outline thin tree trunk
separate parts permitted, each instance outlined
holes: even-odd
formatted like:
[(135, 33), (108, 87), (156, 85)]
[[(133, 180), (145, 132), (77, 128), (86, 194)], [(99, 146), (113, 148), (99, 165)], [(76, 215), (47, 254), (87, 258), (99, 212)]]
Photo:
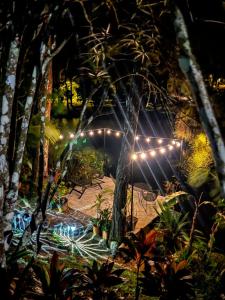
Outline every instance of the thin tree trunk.
[(117, 168), (116, 177), (116, 181), (114, 194), (114, 198), (112, 219), (112, 223), (110, 235), (110, 240), (118, 241), (120, 243), (125, 234), (126, 222), (126, 214), (127, 192), (128, 185), (130, 178), (131, 154), (134, 148), (134, 139), (136, 132), (141, 101), (141, 96), (135, 94), (135, 87), (132, 88), (134, 94), (132, 98), (128, 98), (126, 108), (127, 106), (127, 119), (125, 125), (124, 136), (122, 142), (120, 154)]
[(12, 227), (11, 225), (14, 214), (14, 211), (18, 196), (19, 181), (21, 170), (22, 165), (25, 146), (30, 119), (32, 108), (34, 96), (36, 88), (37, 70), (35, 66), (32, 75), (32, 79), (29, 93), (26, 99), (25, 107), (21, 127), (19, 140), (16, 152), (14, 170), (12, 176), (11, 182), (10, 183), (9, 192), (7, 193), (4, 210), (4, 224), (5, 246), (5, 250), (8, 250), (10, 244), (12, 233)]
[(3, 212), (4, 202), (5, 196), (9, 186), (9, 168), (7, 158), (7, 154), (8, 150), (10, 129), (12, 110), (16, 81), (16, 71), (19, 55), (19, 49), (17, 40), (11, 41), (11, 43), (7, 65), (6, 72), (5, 91), (3, 95), (2, 102), (1, 112), (0, 127), (0, 265), (5, 268), (4, 242), (4, 233)]
[(180, 56), (179, 61), (180, 66), (190, 85), (192, 92), (192, 96), (196, 103), (202, 125), (209, 140), (211, 146), (216, 168), (220, 182), (221, 190), (221, 196), (225, 198), (225, 147), (221, 132), (211, 104), (210, 100), (199, 65), (197, 63), (192, 51), (185, 22), (181, 12), (178, 8), (175, 8), (175, 28), (178, 42), (182, 51), (182, 56)]

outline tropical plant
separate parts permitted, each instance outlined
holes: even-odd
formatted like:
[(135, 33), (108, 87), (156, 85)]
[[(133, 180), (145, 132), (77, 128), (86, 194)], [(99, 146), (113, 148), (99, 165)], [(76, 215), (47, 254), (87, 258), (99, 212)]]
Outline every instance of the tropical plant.
[(140, 279), (142, 291), (143, 294), (153, 296), (158, 296), (160, 300), (176, 300), (180, 299), (185, 300), (196, 299), (193, 287), (193, 282), (191, 274), (188, 268), (188, 261), (184, 260), (177, 262), (170, 258), (168, 258), (163, 262), (156, 262), (151, 264), (151, 265), (147, 262), (145, 262), (145, 270), (141, 273), (145, 276)]
[(81, 277), (81, 273), (78, 269), (70, 268), (72, 269), (65, 270), (64, 264), (60, 264), (58, 255), (55, 251), (51, 259), (50, 268), (48, 268), (44, 263), (37, 262), (32, 265), (32, 268), (41, 283), (42, 293), (31, 293), (30, 297), (31, 296), (39, 297), (38, 299), (60, 300), (67, 299), (65, 300), (72, 299), (73, 291), (75, 288), (76, 284), (78, 284)]
[(140, 270), (144, 263), (154, 256), (154, 252), (156, 248), (156, 238), (158, 234), (157, 230), (152, 230), (147, 233), (145, 233), (143, 229), (141, 229), (138, 235), (131, 233), (125, 238), (121, 247), (119, 247), (119, 253), (123, 258), (126, 262), (128, 262), (132, 260), (135, 262), (136, 266), (136, 281), (135, 296), (135, 300), (139, 298), (140, 291), (139, 280), (139, 276)]
[(186, 230), (189, 223), (188, 220), (188, 213), (184, 215), (183, 216), (181, 212), (178, 212), (166, 205), (161, 205), (163, 204), (159, 203), (160, 211), (158, 210), (157, 212), (159, 216), (159, 220), (157, 224), (157, 228), (162, 232), (163, 238), (163, 244), (165, 248), (166, 251), (171, 251), (169, 252), (173, 253), (177, 250), (182, 248), (184, 245), (187, 238), (187, 235)]
[(116, 292), (111, 288), (124, 282), (121, 276), (125, 269), (119, 269), (113, 270), (114, 262), (105, 262), (100, 265), (97, 261), (93, 261), (92, 266), (87, 265), (85, 268), (85, 272), (83, 273), (81, 286), (77, 290), (87, 291), (86, 292), (82, 299), (87, 299), (89, 295), (94, 300), (109, 300), (118, 299)]

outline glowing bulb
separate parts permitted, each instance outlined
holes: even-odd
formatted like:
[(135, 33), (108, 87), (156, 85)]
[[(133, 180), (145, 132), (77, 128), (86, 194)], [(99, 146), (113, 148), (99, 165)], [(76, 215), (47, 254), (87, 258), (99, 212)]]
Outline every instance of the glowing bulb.
[(109, 135), (111, 134), (111, 130), (109, 128), (107, 131), (108, 136)]
[(161, 154), (163, 154), (167, 151), (166, 150), (165, 148), (160, 148), (160, 150), (159, 150)]
[(134, 152), (131, 157), (133, 159), (131, 160), (136, 160), (137, 158), (137, 156)]
[(149, 143), (150, 142), (150, 138), (146, 138), (146, 142)]
[(179, 147), (181, 146), (181, 143), (180, 142), (176, 142), (176, 146)]
[(61, 134), (59, 136), (60, 141), (61, 140), (65, 137)]
[(173, 146), (171, 145), (169, 145), (168, 148), (170, 151), (173, 150)]
[(135, 140), (139, 140), (139, 136), (135, 136)]
[(72, 133), (70, 133), (70, 137), (71, 139), (75, 137), (76, 136)]
[(158, 143), (161, 144), (162, 144), (163, 140), (162, 139), (158, 139)]
[(91, 130), (89, 133), (90, 136), (93, 136), (94, 134), (93, 130), (92, 132)]
[(153, 149), (150, 153), (150, 154), (152, 157), (156, 156), (156, 151), (154, 150)]
[(96, 132), (98, 132), (98, 134), (102, 134), (102, 130), (100, 129)]
[(120, 136), (120, 132), (116, 132), (116, 136), (119, 137)]
[(84, 132), (81, 132), (80, 136), (83, 137), (84, 136)]
[(175, 139), (174, 141), (173, 139), (172, 144), (175, 145), (176, 143)]
[(145, 154), (144, 152), (140, 154), (140, 157), (143, 159), (147, 158), (146, 157), (146, 152)]

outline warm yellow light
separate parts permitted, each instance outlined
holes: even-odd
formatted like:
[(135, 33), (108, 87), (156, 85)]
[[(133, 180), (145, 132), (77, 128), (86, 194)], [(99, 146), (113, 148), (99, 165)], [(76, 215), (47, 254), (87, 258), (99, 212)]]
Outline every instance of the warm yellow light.
[(59, 136), (60, 141), (61, 140), (65, 137), (61, 134)]
[(145, 154), (144, 152), (140, 154), (140, 157), (143, 159), (147, 158), (146, 157), (146, 152)]
[(168, 148), (170, 151), (173, 150), (174, 147), (171, 145), (169, 145)]
[(150, 154), (152, 157), (156, 156), (156, 151), (154, 150), (153, 149), (150, 153)]
[(146, 142), (149, 143), (150, 142), (150, 138), (146, 138)]
[(72, 133), (70, 133), (70, 137), (71, 139), (74, 138), (75, 135)]
[(137, 154), (133, 153), (135, 154), (132, 154), (131, 158), (133, 159), (131, 160), (136, 160), (137, 158)]
[(159, 150), (161, 154), (163, 154), (167, 151), (166, 150), (165, 148), (160, 148), (160, 150)]
[(83, 137), (84, 136), (84, 132), (81, 132), (80, 136)]
[(176, 143), (175, 139), (174, 141), (173, 139), (172, 144), (175, 145)]
[(99, 129), (98, 132), (98, 134), (102, 134), (102, 130)]
[(163, 140), (162, 139), (158, 139), (158, 143), (161, 144), (163, 143)]
[(176, 142), (176, 146), (179, 147), (181, 146), (181, 143), (180, 142)]
[(139, 140), (139, 136), (135, 136), (135, 139), (136, 141)]
[(109, 135), (111, 134), (111, 130), (108, 129), (107, 132), (108, 136)]
[(94, 134), (93, 130), (92, 132), (91, 130), (89, 133), (90, 136), (93, 136)]

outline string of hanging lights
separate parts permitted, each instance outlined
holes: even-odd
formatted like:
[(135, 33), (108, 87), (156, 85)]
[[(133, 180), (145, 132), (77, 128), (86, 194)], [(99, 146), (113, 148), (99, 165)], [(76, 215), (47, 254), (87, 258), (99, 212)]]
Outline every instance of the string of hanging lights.
[[(134, 136), (134, 140), (139, 143), (144, 142), (151, 145), (151, 148), (146, 150), (140, 151), (135, 151), (131, 156), (132, 160), (136, 160), (141, 159), (143, 160), (149, 158), (154, 158), (157, 154), (161, 154), (162, 155), (175, 149), (181, 148), (182, 144), (181, 140), (162, 137), (147, 136), (138, 134)], [(79, 137), (83, 138), (84, 137), (92, 137), (99, 136), (103, 135), (104, 137), (107, 136), (113, 136), (117, 138), (121, 137), (125, 134), (124, 133), (123, 131), (116, 130), (108, 128), (97, 128), (99, 129), (94, 129), (86, 130), (81, 132)], [(76, 136), (72, 133), (69, 133), (69, 138), (72, 139)], [(64, 137), (61, 133), (59, 137), (63, 141)]]

